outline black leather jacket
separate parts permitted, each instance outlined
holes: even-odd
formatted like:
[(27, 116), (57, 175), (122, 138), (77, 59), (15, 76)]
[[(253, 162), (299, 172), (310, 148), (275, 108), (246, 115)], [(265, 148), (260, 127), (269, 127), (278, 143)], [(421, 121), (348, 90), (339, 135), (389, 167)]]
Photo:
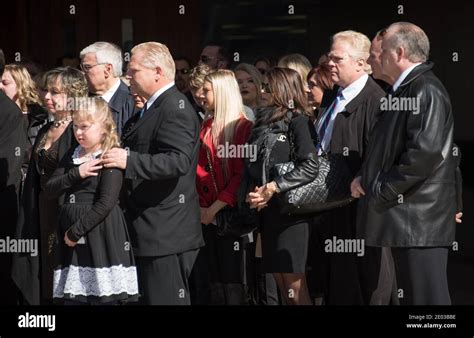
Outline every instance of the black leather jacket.
[(454, 240), (455, 232), (456, 192), (455, 183), (456, 160), (453, 155), (453, 120), (450, 101), (447, 91), (431, 70), (433, 63), (424, 63), (413, 69), (394, 94), (386, 99), (396, 99), (401, 104), (403, 98), (412, 100), (411, 110), (407, 100), (403, 109), (390, 109), (383, 112), (375, 127), (369, 141), (367, 156), (362, 168), (362, 185), (367, 195), (360, 200), (358, 207), (358, 235), (365, 239), (365, 244), (372, 246), (413, 247), (436, 246), (450, 246)]
[[(249, 142), (256, 145), (259, 153), (265, 153), (255, 163), (247, 163), (251, 175), (256, 185), (261, 185), (274, 180), (281, 192), (287, 191), (310, 182), (316, 178), (318, 171), (318, 166), (316, 150), (314, 144), (316, 137), (312, 122), (305, 115), (299, 115), (291, 118), (291, 122), (280, 121), (271, 125), (271, 132), (274, 136), (273, 141), (272, 145), (267, 143), (273, 138), (265, 138), (263, 134), (267, 132), (269, 126), (259, 121), (253, 131)], [(281, 176), (275, 177), (272, 176), (272, 169), (275, 164), (291, 161), (289, 136), (292, 135), (293, 141), (293, 159), (295, 162), (295, 168), (291, 171)], [(258, 111), (258, 115), (265, 115), (272, 114), (274, 108), (268, 108)], [(274, 140), (279, 135), (284, 135), (284, 137)], [(260, 143), (264, 140), (264, 144)]]

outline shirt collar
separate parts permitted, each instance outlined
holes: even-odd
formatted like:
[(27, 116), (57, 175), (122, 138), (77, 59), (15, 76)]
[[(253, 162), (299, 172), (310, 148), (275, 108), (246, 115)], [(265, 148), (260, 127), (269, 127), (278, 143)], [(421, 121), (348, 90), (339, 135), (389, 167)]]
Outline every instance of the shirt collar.
[(393, 86), (393, 91), (395, 92), (399, 87), (405, 79), (411, 72), (414, 68), (421, 64), (422, 63), (415, 63), (404, 71), (403, 71), (399, 77), (395, 82)]
[(164, 86), (154, 93), (147, 102), (145, 108), (145, 110), (148, 110), (153, 104), (160, 95), (164, 92), (170, 88), (175, 84), (173, 80), (172, 82)]
[(118, 89), (120, 85), (120, 79), (117, 79), (116, 83), (104, 94), (101, 97), (108, 103), (109, 103), (115, 93)]
[(342, 98), (346, 103), (346, 104), (356, 97), (362, 90), (366, 84), (368, 80), (368, 75), (367, 73), (363, 74), (360, 78), (353, 82), (348, 86), (343, 89), (341, 93), (342, 94)]
[(73, 163), (76, 165), (79, 165), (93, 159), (99, 158), (97, 157), (102, 154), (102, 150), (99, 150), (95, 152), (88, 156), (80, 157), (80, 152), (82, 148), (80, 145), (76, 147), (72, 156)]

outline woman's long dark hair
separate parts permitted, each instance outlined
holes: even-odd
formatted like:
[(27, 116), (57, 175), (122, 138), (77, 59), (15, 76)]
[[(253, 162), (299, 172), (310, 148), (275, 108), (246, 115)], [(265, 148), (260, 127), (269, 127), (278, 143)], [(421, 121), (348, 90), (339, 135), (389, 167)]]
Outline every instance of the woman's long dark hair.
[(304, 114), (311, 118), (310, 109), (306, 92), (305, 92), (302, 80), (299, 74), (293, 69), (276, 67), (269, 70), (266, 74), (268, 85), (273, 99), (275, 110), (274, 108), (273, 113), (266, 116), (264, 123), (267, 124), (273, 123), (287, 118), (288, 111), (292, 111), (293, 115)]

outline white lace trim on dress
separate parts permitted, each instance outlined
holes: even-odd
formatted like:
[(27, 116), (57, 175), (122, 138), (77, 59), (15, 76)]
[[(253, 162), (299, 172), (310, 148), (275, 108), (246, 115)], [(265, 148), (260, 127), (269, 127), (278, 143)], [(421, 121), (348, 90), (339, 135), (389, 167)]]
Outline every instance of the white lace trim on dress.
[(126, 267), (121, 265), (102, 268), (82, 267), (72, 265), (63, 269), (54, 271), (53, 292), (53, 297), (58, 298), (62, 298), (65, 294), (87, 296), (96, 296), (100, 297), (126, 293), (130, 295), (138, 294), (138, 284), (136, 266)]

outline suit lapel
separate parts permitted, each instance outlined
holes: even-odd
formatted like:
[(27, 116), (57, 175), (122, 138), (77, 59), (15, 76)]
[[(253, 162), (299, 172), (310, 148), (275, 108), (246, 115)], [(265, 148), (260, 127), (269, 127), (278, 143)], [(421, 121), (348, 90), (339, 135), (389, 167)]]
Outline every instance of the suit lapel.
[(137, 122), (140, 118), (140, 114), (141, 110), (140, 110), (132, 116), (126, 123), (124, 126), (122, 133), (122, 138), (121, 136), (122, 141), (126, 139), (129, 135), (131, 132), (133, 127)]
[(126, 97), (128, 89), (124, 83), (120, 80), (120, 85), (117, 90), (114, 94), (112, 98), (110, 100), (108, 104), (112, 111), (116, 113), (120, 113)]
[(134, 133), (137, 129), (153, 116), (159, 113), (160, 108), (161, 104), (168, 96), (173, 94), (177, 90), (175, 86), (173, 86), (161, 94), (155, 101), (152, 106), (148, 108), (140, 119), (138, 112), (133, 119), (138, 118), (138, 120), (134, 121), (135, 123), (132, 122), (132, 126), (128, 127), (126, 131), (123, 136), (124, 140)]

